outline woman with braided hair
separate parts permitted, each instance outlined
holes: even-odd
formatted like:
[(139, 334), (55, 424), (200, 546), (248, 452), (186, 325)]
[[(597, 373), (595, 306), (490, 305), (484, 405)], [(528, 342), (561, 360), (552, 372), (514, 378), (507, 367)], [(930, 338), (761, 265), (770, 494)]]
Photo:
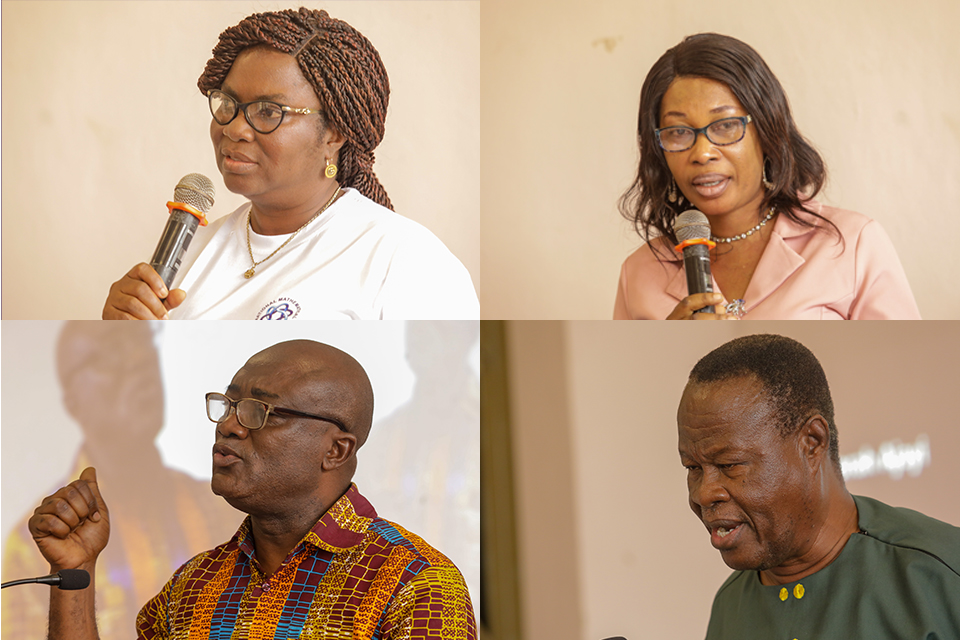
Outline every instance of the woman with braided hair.
[(102, 314), (104, 319), (162, 319), (169, 314), (176, 319), (290, 319), (294, 318), (409, 319), (477, 319), (479, 307), (470, 276), (458, 259), (426, 228), (393, 212), (390, 199), (373, 171), (374, 150), (383, 138), (389, 94), (389, 80), (377, 50), (359, 31), (321, 10), (302, 9), (253, 14), (222, 33), (197, 85), (209, 101), (212, 118), (210, 131), (218, 168), (228, 189), (250, 200), (230, 215), (198, 229), (170, 292), (150, 265), (140, 263), (112, 286)]

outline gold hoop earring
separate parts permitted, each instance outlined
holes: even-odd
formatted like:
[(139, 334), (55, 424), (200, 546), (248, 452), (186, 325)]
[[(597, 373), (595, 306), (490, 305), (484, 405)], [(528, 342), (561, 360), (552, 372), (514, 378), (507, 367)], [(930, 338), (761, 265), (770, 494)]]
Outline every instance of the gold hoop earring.
[(670, 203), (676, 203), (678, 198), (677, 197), (677, 188), (675, 180), (672, 179), (670, 186), (668, 189), (667, 198)]
[(766, 163), (764, 162), (762, 174), (762, 183), (766, 190), (771, 190), (774, 188), (774, 184), (768, 180), (766, 172)]
[(336, 164), (331, 163), (331, 162), (328, 158), (326, 161), (326, 167), (324, 173), (325, 176), (330, 179), (333, 179), (337, 174), (338, 169)]

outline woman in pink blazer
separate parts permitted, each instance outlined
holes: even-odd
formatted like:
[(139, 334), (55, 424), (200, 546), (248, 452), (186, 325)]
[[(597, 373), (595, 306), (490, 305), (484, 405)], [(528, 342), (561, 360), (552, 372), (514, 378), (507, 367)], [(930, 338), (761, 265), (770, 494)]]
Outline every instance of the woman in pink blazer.
[[(651, 69), (642, 87), (638, 127), (641, 157), (636, 180), (621, 200), (621, 210), (647, 242), (623, 262), (613, 317), (621, 319), (919, 319), (919, 311), (892, 243), (879, 224), (863, 215), (823, 205), (814, 199), (827, 179), (823, 160), (797, 130), (782, 86), (756, 51), (735, 38), (710, 33), (690, 36), (664, 54)], [(672, 224), (680, 213), (695, 208), (707, 216), (711, 231), (711, 266), (714, 293), (689, 294)], [(716, 313), (695, 313), (706, 306), (715, 306)]]

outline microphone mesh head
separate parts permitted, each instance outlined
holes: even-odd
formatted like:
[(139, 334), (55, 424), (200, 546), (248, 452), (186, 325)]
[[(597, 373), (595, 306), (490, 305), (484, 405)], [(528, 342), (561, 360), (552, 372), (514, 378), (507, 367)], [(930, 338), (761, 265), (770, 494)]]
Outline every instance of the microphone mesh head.
[(87, 588), (90, 583), (90, 576), (88, 572), (84, 570), (72, 569), (63, 569), (57, 575), (62, 579), (58, 587), (63, 590), (78, 590)]
[(673, 228), (679, 242), (695, 239), (709, 239), (710, 235), (710, 225), (707, 216), (698, 210), (692, 209), (682, 213), (675, 219)]
[(183, 177), (175, 188), (173, 201), (183, 203), (193, 207), (206, 214), (214, 204), (215, 189), (211, 180), (204, 175), (197, 173), (192, 173)]

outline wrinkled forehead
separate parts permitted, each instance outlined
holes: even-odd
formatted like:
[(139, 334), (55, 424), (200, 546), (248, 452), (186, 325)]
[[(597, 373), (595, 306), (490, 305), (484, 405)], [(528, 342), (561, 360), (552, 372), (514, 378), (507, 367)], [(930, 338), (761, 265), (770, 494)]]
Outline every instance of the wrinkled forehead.
[(768, 422), (775, 408), (761, 382), (754, 375), (742, 375), (709, 382), (690, 381), (684, 389), (677, 412), (678, 428), (695, 430), (702, 429), (722, 430), (726, 431), (744, 427), (754, 428)]

